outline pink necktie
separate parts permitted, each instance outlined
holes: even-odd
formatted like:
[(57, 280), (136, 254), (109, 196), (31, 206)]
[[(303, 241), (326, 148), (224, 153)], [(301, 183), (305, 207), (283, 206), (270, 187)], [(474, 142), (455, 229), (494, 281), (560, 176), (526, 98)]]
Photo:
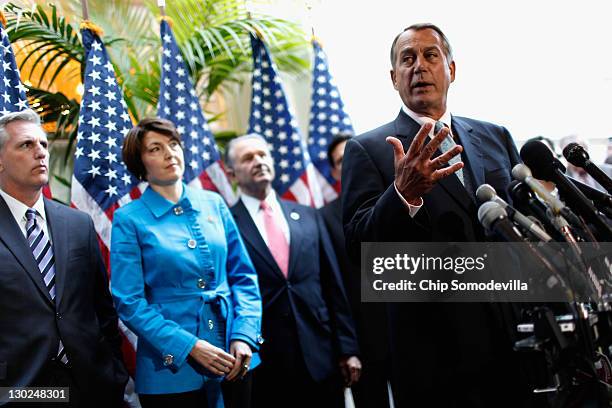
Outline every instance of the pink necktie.
[(286, 278), (288, 275), (289, 253), (289, 246), (286, 237), (281, 229), (274, 220), (271, 208), (267, 202), (262, 201), (259, 207), (263, 210), (264, 218), (264, 224), (268, 241), (268, 246), (277, 264)]

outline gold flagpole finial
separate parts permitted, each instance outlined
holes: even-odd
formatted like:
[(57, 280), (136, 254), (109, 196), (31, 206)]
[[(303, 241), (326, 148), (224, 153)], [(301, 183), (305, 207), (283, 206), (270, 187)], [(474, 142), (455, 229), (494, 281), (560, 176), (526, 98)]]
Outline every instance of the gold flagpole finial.
[(170, 28), (171, 27), (173, 26), (173, 22), (172, 18), (164, 14), (158, 17), (158, 22), (165, 21), (169, 24)]
[(7, 21), (5, 16), (1, 9), (0, 12), (0, 22), (2, 25), (2, 26), (6, 28), (7, 26)]
[(88, 20), (84, 20), (80, 25), (80, 29), (88, 29), (98, 36), (98, 37), (102, 37), (103, 33), (103, 29), (94, 23)]

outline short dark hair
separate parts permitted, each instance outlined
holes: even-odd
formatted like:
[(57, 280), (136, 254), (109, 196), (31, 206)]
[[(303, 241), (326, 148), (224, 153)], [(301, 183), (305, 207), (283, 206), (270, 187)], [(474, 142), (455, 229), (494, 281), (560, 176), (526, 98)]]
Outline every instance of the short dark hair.
[(395, 67), (396, 53), (396, 45), (399, 38), (404, 32), (411, 30), (418, 31), (427, 29), (431, 29), (438, 33), (442, 41), (442, 46), (446, 56), (449, 65), (453, 60), (453, 55), (452, 48), (448, 39), (441, 29), (435, 25), (431, 23), (418, 23), (410, 26), (406, 28), (395, 37), (392, 43), (390, 54), (390, 58), (392, 67)]
[(152, 118), (147, 118), (143, 119), (128, 132), (124, 140), (122, 148), (122, 158), (128, 169), (132, 174), (140, 180), (146, 180), (146, 170), (141, 158), (142, 152), (142, 141), (148, 132), (152, 131), (166, 136), (171, 139), (181, 143), (180, 135), (175, 126), (171, 121), (164, 119), (156, 117)]
[(335, 149), (339, 144), (352, 138), (354, 136), (350, 133), (346, 132), (340, 132), (334, 136), (328, 147), (327, 151), (327, 155), (328, 161), (331, 167), (334, 168), (335, 164), (333, 160), (332, 154)]

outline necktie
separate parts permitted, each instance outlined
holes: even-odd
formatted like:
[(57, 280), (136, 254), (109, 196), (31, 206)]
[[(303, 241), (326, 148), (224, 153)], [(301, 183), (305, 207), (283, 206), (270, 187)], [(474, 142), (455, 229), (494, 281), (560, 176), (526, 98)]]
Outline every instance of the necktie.
[[(37, 213), (33, 208), (26, 211), (26, 238), (29, 246), (33, 254), (45, 284), (52, 300), (54, 301), (56, 293), (55, 284), (55, 265), (53, 252), (51, 243), (38, 222), (36, 217)], [(57, 359), (65, 364), (69, 363), (67, 357), (63, 344), (60, 339)]]
[[(450, 133), (447, 136), (442, 142), (439, 147), (442, 154), (453, 148), (456, 144), (453, 139)], [(442, 128), (447, 126), (443, 122), (437, 121), (434, 127), (434, 135), (438, 133)], [(464, 187), (465, 183), (463, 175), (463, 168), (455, 172), (455, 173)], [(452, 165), (462, 160), (461, 159), (460, 155), (456, 155), (449, 161), (449, 165)]]
[(289, 246), (286, 238), (280, 227), (275, 221), (273, 217), (272, 209), (266, 201), (262, 201), (259, 207), (263, 210), (264, 226), (266, 231), (268, 242), (268, 246), (277, 264), (286, 278), (288, 276), (289, 256)]

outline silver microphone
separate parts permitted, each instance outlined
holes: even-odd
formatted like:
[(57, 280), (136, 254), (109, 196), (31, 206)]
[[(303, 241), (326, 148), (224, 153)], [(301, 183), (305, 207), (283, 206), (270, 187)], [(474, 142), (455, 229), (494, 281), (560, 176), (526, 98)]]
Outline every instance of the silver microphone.
[(479, 201), (484, 202), (490, 201), (498, 203), (501, 207), (505, 209), (510, 219), (518, 224), (523, 228), (533, 234), (535, 237), (544, 242), (549, 242), (553, 240), (546, 232), (530, 219), (504, 201), (501, 197), (498, 196), (495, 189), (488, 184), (482, 184), (476, 191), (476, 195)]

